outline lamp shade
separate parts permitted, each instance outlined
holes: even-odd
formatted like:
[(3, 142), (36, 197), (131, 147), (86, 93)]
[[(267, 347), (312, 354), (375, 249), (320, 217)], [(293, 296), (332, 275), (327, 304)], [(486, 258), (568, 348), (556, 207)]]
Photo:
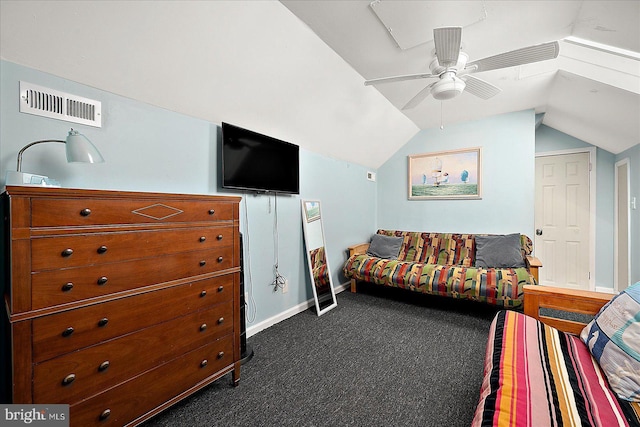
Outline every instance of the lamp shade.
[(54, 180), (46, 176), (26, 172), (22, 172), (22, 161), (23, 153), (29, 148), (35, 145), (52, 142), (65, 144), (67, 161), (72, 162), (101, 163), (105, 161), (98, 150), (86, 137), (75, 130), (71, 129), (65, 141), (52, 139), (35, 141), (30, 143), (25, 146), (18, 152), (17, 161), (17, 167), (16, 171), (6, 171), (5, 185), (30, 185), (59, 187), (60, 185)]
[(86, 137), (75, 130), (71, 129), (65, 141), (67, 162), (103, 163), (104, 159), (98, 150)]

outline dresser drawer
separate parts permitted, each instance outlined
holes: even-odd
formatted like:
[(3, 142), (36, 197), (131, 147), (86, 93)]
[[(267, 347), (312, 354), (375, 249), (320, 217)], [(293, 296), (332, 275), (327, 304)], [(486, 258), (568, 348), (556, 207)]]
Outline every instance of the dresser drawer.
[(116, 426), (120, 427), (144, 415), (174, 397), (190, 389), (224, 369), (232, 370), (234, 355), (234, 344), (232, 336), (227, 336), (215, 342), (195, 350), (117, 386), (87, 400), (70, 407), (70, 423), (72, 427), (97, 426)]
[(234, 252), (234, 247), (222, 247), (204, 251), (189, 252), (153, 258), (122, 262), (33, 273), (31, 277), (32, 283), (32, 308), (37, 309), (119, 292), (154, 284), (162, 283), (187, 277), (210, 273), (231, 268), (235, 265), (233, 258)]
[(49, 360), (34, 367), (34, 401), (53, 403), (73, 403), (98, 393), (109, 385), (118, 384), (133, 376), (151, 369), (155, 366), (231, 333), (233, 326), (233, 305), (230, 301), (225, 303), (140, 330), (115, 339)]
[(11, 361), (7, 366), (8, 401), (27, 404), (67, 403), (71, 405), (71, 426), (138, 424), (224, 375), (233, 372), (234, 383), (240, 379), (240, 304), (239, 197), (18, 186), (6, 186), (0, 205), (7, 238), (5, 243), (6, 273), (4, 291), (7, 320), (5, 339), (2, 345)]
[(126, 200), (116, 200), (85, 198), (62, 198), (58, 199), (35, 198), (31, 199), (31, 227), (48, 227), (126, 224), (188, 222), (228, 220), (234, 220), (234, 204), (229, 202), (168, 200), (162, 203), (152, 199)]
[(31, 243), (32, 271), (37, 272), (46, 270), (75, 267), (87, 265), (116, 262), (197, 250), (210, 249), (234, 244), (233, 225), (219, 227), (205, 227), (165, 230), (101, 233), (34, 238)]
[[(37, 318), (32, 321), (33, 341), (33, 361), (37, 363), (123, 335), (217, 304), (232, 301), (234, 296), (234, 280), (239, 283), (239, 273), (197, 281), (157, 291), (120, 299), (100, 304)], [(64, 333), (71, 327), (71, 334)]]

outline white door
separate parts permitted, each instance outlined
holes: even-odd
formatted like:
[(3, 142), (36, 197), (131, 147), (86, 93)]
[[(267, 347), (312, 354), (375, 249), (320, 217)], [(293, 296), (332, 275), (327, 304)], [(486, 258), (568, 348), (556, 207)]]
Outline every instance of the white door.
[(589, 290), (589, 265), (590, 206), (589, 199), (589, 168), (590, 158), (589, 153), (577, 153), (536, 157), (535, 190), (535, 253), (543, 265), (539, 274), (540, 285)]

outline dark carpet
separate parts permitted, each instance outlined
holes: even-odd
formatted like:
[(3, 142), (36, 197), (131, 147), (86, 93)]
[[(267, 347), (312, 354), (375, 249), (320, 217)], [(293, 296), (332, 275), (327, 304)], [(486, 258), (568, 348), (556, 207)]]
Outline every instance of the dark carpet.
[(242, 366), (240, 386), (231, 387), (230, 374), (148, 421), (145, 426), (364, 426), (469, 426), (477, 403), (482, 377), (484, 356), (490, 322), (497, 310), (484, 304), (423, 295), (372, 286), (360, 286), (358, 295), (345, 292), (338, 294), (338, 307), (319, 317), (310, 309), (248, 338), (255, 352), (253, 359)]

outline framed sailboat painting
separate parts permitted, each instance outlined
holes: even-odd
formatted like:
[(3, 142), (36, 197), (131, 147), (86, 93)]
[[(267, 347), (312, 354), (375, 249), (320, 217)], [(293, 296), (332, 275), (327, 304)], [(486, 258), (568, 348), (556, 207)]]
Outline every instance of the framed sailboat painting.
[(408, 156), (408, 199), (413, 200), (446, 199), (481, 199), (481, 147), (430, 153)]

